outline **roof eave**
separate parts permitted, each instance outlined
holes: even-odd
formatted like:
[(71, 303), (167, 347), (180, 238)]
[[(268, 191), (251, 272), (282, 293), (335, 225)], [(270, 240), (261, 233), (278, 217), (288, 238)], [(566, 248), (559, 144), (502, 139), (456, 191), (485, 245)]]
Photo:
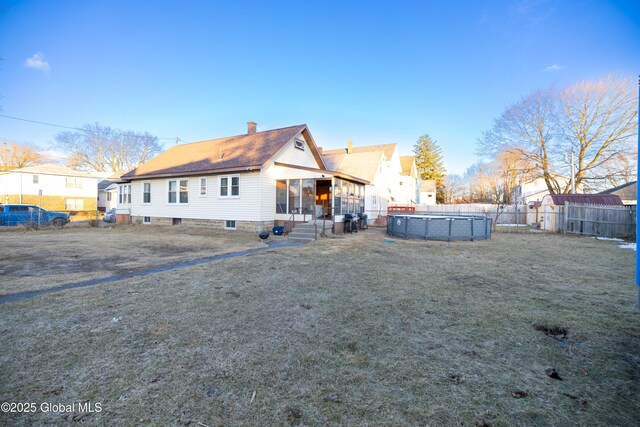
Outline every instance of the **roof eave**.
[(129, 182), (135, 180), (163, 178), (189, 176), (212, 175), (234, 172), (240, 173), (243, 172), (251, 172), (260, 170), (264, 166), (260, 165), (254, 165), (250, 166), (246, 166), (226, 168), (179, 172), (161, 173), (151, 173), (127, 176), (128, 174), (122, 176), (122, 182)]

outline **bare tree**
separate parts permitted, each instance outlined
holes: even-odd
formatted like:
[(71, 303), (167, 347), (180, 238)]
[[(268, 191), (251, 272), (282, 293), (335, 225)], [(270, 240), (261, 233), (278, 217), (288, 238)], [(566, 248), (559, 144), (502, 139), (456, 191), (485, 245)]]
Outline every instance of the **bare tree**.
[[(564, 141), (557, 156), (572, 150), (576, 156), (575, 186), (585, 184), (591, 188), (618, 182), (622, 176), (627, 180), (634, 168), (633, 161), (636, 156), (634, 142), (638, 132), (637, 111), (638, 104), (637, 91), (633, 80), (609, 76), (594, 81), (586, 81), (571, 86), (561, 91), (559, 97), (562, 106), (558, 118)], [(566, 184), (563, 192), (568, 192), (570, 184)]]
[(42, 161), (42, 155), (33, 146), (26, 144), (19, 144), (12, 142), (3, 141), (0, 147), (0, 171), (21, 168), (34, 165)]
[(569, 153), (574, 152), (577, 166), (575, 177), (576, 185), (588, 189), (594, 189), (630, 178), (634, 173), (634, 161), (637, 157), (632, 142), (637, 133), (637, 93), (632, 80), (608, 76), (595, 81), (582, 82), (559, 91), (549, 90), (538, 90), (506, 109), (479, 141), (479, 147), (483, 154), (489, 154), (499, 161), (498, 155), (506, 153), (520, 164), (519, 169), (529, 170), (528, 178), (543, 178), (550, 193), (567, 193), (571, 190)]
[(539, 176), (543, 177), (548, 188), (551, 193), (560, 193), (560, 185), (557, 181), (553, 171), (554, 165), (553, 153), (556, 152), (553, 138), (556, 131), (556, 102), (557, 98), (551, 90), (537, 90), (523, 98), (517, 103), (507, 108), (499, 118), (495, 120), (493, 128), (485, 133), (479, 141), (479, 145), (482, 151), (496, 156), (500, 153), (509, 153), (516, 157), (519, 161), (532, 166)]
[(445, 203), (455, 203), (464, 200), (465, 196), (465, 190), (466, 186), (463, 177), (459, 175), (452, 174), (448, 175), (444, 178), (444, 182), (443, 191), (444, 195)]
[(69, 165), (74, 168), (92, 170), (103, 172), (125, 172), (133, 169), (151, 158), (162, 150), (157, 138), (147, 133), (117, 130), (97, 123), (92, 125), (84, 125), (81, 131), (59, 133), (56, 137), (56, 147), (70, 154)]

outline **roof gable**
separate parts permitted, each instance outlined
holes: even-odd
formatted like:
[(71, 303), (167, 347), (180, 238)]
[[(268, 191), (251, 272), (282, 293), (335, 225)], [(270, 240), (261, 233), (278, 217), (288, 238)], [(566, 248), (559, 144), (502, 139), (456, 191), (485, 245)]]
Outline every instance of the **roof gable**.
[(283, 128), (193, 143), (174, 146), (128, 173), (121, 177), (125, 179), (136, 179), (146, 177), (152, 177), (190, 175), (201, 173), (211, 173), (235, 170), (250, 170), (259, 168), (283, 148), (290, 141), (297, 135), (302, 132), (309, 144), (315, 152), (315, 156), (320, 160), (319, 165), (324, 166), (306, 124)]
[(363, 179), (372, 183), (379, 169), (380, 164), (383, 159), (383, 153), (379, 151), (354, 153), (348, 154), (344, 151), (340, 150), (332, 150), (332, 152), (323, 152), (324, 161), (330, 171), (331, 170), (345, 173), (355, 177)]
[[(368, 146), (356, 147), (352, 147), (350, 154), (355, 154), (373, 152), (380, 152), (384, 154), (385, 160), (389, 161), (392, 157), (397, 148), (397, 144), (393, 143), (391, 144), (385, 144)], [(346, 153), (347, 149), (342, 147), (341, 149), (327, 150), (324, 151), (323, 154), (329, 154)]]
[(402, 175), (411, 176), (415, 171), (414, 172), (415, 164), (415, 157), (413, 156), (400, 156), (400, 159), (402, 171)]

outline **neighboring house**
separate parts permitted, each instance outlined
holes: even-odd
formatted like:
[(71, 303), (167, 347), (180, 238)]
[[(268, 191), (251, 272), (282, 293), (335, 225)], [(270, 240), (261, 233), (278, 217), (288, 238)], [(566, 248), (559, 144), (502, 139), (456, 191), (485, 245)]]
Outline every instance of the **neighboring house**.
[[(534, 203), (539, 202), (546, 196), (550, 194), (544, 178), (537, 178), (530, 181), (522, 183), (513, 188), (511, 192), (511, 204), (523, 204), (530, 205)], [(556, 178), (561, 185), (567, 185), (571, 178), (556, 176)], [(578, 185), (576, 192), (582, 191), (582, 187)]]
[(436, 205), (436, 192), (437, 194), (436, 181), (434, 180), (420, 180), (420, 191), (419, 204), (428, 206), (431, 205)]
[(622, 201), (623, 205), (637, 205), (637, 181), (633, 181), (601, 192), (600, 194), (611, 194), (618, 195)]
[(418, 203), (419, 197), (418, 187), (419, 177), (414, 156), (400, 156), (401, 170), (399, 194), (397, 199), (397, 203), (407, 206), (414, 206)]
[(118, 186), (117, 184), (119, 180), (115, 178), (108, 178), (110, 179), (105, 179), (98, 182), (98, 195), (97, 206), (98, 210), (104, 212), (110, 209), (117, 207), (117, 202)]
[(0, 173), (0, 202), (7, 203), (33, 204), (38, 205), (47, 210), (75, 212), (97, 210), (97, 179), (89, 174), (53, 164), (40, 165), (16, 169)]
[(402, 168), (398, 151), (397, 144), (389, 144), (359, 147), (354, 147), (350, 141), (347, 148), (321, 151), (323, 158), (329, 169), (337, 170), (370, 182), (364, 188), (364, 210), (370, 220), (374, 220), (380, 215), (386, 215), (388, 206), (401, 204), (399, 200), (406, 196), (401, 189)]
[(128, 218), (135, 223), (208, 225), (228, 229), (258, 230), (269, 229), (275, 225), (284, 225), (286, 221), (301, 222), (322, 218), (333, 219), (336, 223), (336, 232), (340, 232), (344, 213), (364, 211), (364, 186), (368, 182), (341, 172), (328, 170), (306, 125), (299, 125), (256, 133), (256, 124), (249, 121), (247, 134), (175, 146), (122, 176), (118, 189), (118, 221)]

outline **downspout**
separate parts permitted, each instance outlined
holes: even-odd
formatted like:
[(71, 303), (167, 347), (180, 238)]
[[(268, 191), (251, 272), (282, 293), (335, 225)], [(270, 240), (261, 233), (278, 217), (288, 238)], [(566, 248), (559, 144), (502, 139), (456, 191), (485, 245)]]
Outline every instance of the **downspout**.
[[(262, 224), (263, 220), (263, 214), (262, 209), (263, 205), (262, 194), (262, 190), (263, 180), (262, 182), (263, 174), (263, 169), (261, 166), (259, 174), (259, 220)], [(264, 228), (264, 225), (262, 225), (262, 228)]]

